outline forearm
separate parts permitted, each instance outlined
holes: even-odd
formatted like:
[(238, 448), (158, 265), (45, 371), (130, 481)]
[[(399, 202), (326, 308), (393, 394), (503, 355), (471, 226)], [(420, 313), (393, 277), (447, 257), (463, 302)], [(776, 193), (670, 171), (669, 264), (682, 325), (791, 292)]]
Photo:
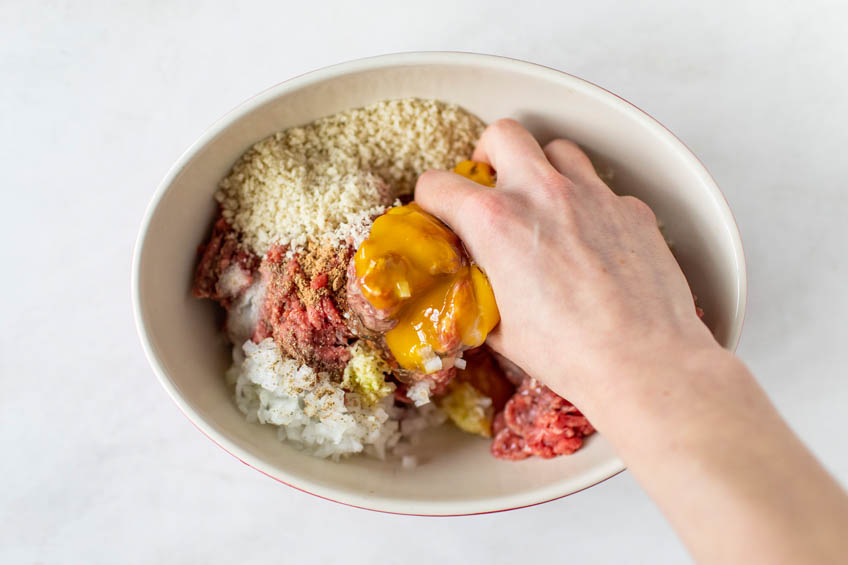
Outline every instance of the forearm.
[(492, 283), (500, 314), (500, 326), (488, 339), (491, 346), (578, 406), (603, 435), (611, 441), (639, 481), (654, 498), (700, 561), (727, 563), (823, 562), (848, 555), (842, 531), (848, 523), (847, 497), (793, 435), (743, 365), (719, 347), (695, 315), (690, 288), (659, 230), (656, 217), (647, 205), (635, 198), (615, 196), (597, 175), (589, 158), (572, 142), (556, 139), (543, 149), (526, 129), (513, 120), (500, 120), (488, 126), (472, 156), (497, 170), (497, 186), (484, 188), (455, 174), (431, 171), (418, 179), (415, 201), (454, 228)]
[(830, 476), (825, 472), (786, 425), (743, 364), (730, 353), (717, 349), (704, 349), (671, 362), (681, 353), (672, 351), (619, 368), (618, 378), (597, 378), (597, 389), (583, 401), (585, 412), (603, 435), (613, 443), (635, 477), (656, 501), (698, 559), (705, 562), (789, 563), (826, 561), (827, 556), (848, 555), (848, 545), (841, 530), (848, 521), (848, 498)]

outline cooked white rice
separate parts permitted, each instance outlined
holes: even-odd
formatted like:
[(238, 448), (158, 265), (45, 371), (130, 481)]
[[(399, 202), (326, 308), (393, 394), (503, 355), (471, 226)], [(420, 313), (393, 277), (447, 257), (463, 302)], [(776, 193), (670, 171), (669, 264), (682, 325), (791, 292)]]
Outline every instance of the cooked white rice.
[(257, 344), (247, 340), (234, 354), (234, 363), (227, 375), (228, 381), (235, 386), (236, 404), (249, 421), (277, 426), (279, 440), (286, 440), (316, 456), (337, 459), (341, 456), (363, 452), (381, 458), (400, 444), (409, 442), (411, 437), (430, 427), (445, 422), (445, 415), (432, 404), (419, 408), (395, 408), (391, 394), (374, 406), (362, 401), (357, 394), (345, 391), (325, 373), (317, 371), (292, 359), (283, 357), (279, 348), (270, 337)]

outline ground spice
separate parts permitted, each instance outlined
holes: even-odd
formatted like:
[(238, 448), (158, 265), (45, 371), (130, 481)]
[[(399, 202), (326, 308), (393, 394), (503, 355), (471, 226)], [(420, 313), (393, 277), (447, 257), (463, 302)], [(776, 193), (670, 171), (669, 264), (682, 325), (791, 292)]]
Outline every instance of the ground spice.
[(294, 276), (292, 282), (297, 288), (298, 296), (304, 304), (316, 306), (324, 297), (329, 296), (340, 311), (346, 311), (346, 271), (347, 265), (353, 253), (353, 249), (345, 245), (338, 247), (327, 245), (309, 245), (305, 251), (297, 254), (296, 259), (300, 269)]

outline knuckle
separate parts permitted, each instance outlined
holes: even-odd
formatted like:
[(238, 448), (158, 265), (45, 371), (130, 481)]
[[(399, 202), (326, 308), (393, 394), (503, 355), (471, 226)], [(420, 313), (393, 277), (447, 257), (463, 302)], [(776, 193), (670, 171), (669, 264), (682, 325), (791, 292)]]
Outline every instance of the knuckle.
[(538, 182), (546, 191), (561, 194), (572, 193), (575, 189), (575, 183), (550, 166), (541, 166), (537, 171)]
[(556, 138), (546, 144), (543, 149), (546, 155), (548, 155), (566, 151), (571, 151), (579, 147), (572, 141), (561, 138)]
[(645, 221), (656, 222), (656, 216), (650, 206), (643, 201), (633, 196), (628, 196), (621, 197), (633, 214), (638, 218)]
[(502, 223), (506, 219), (508, 212), (508, 206), (500, 194), (493, 191), (480, 190), (476, 192), (468, 200), (467, 204), (471, 213), (476, 215), (485, 223), (490, 225)]
[(569, 182), (567, 178), (563, 175), (544, 157), (529, 159), (523, 164), (528, 178), (533, 180), (538, 185), (554, 190), (559, 189)]
[(536, 174), (537, 180), (537, 192), (544, 200), (567, 201), (573, 198), (576, 192), (576, 186), (572, 181), (552, 168), (548, 168), (540, 167)]

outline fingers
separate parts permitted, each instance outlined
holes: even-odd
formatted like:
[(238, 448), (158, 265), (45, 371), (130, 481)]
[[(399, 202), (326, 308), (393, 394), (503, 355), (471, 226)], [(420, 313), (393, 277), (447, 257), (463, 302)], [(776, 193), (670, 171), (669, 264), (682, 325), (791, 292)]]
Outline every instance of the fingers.
[(497, 170), (499, 188), (521, 187), (538, 181), (540, 176), (546, 177), (555, 172), (538, 142), (529, 131), (516, 121), (511, 119), (500, 119), (489, 125), (483, 133), (472, 156), (472, 160), (487, 162)]
[(577, 184), (584, 185), (594, 185), (600, 180), (588, 156), (574, 142), (563, 139), (555, 139), (547, 144), (544, 148), (544, 154), (548, 160), (558, 172), (567, 177)]
[(491, 192), (492, 188), (485, 188), (464, 177), (451, 172), (440, 170), (428, 170), (419, 176), (415, 190), (415, 200), (423, 209), (439, 218), (451, 227), (463, 240), (467, 240), (468, 221), (461, 221), (460, 217), (461, 211), (466, 204), (479, 196), (477, 192), (485, 190)]

